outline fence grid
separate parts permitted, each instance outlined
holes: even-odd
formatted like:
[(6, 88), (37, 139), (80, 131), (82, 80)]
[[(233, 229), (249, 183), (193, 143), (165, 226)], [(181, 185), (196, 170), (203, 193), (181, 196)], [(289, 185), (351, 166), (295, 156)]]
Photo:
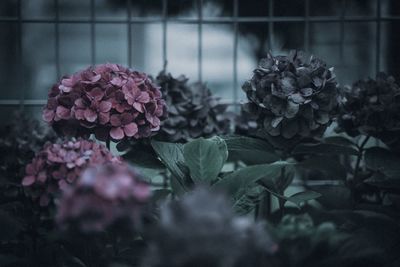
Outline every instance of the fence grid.
[[(198, 7), (197, 18), (182, 18), (170, 17), (168, 14), (168, 0), (162, 0), (162, 14), (158, 17), (132, 17), (132, 0), (127, 0), (126, 5), (127, 15), (127, 19), (101, 19), (96, 17), (95, 0), (90, 0), (90, 17), (87, 19), (61, 19), (59, 0), (54, 0), (55, 11), (55, 15), (53, 19), (27, 19), (22, 17), (22, 0), (17, 0), (17, 17), (0, 17), (0, 23), (15, 23), (18, 25), (17, 30), (18, 37), (17, 48), (17, 56), (16, 60), (21, 70), (24, 63), (24, 58), (22, 46), (23, 25), (29, 23), (45, 23), (54, 25), (55, 35), (55, 63), (57, 79), (60, 77), (60, 24), (90, 24), (90, 60), (93, 65), (96, 61), (96, 25), (103, 24), (123, 24), (127, 25), (127, 46), (128, 64), (132, 67), (132, 24), (144, 24), (161, 23), (162, 27), (162, 56), (164, 64), (168, 61), (167, 55), (167, 46), (168, 24), (193, 24), (198, 26), (198, 79), (200, 82), (203, 78), (203, 24), (228, 24), (233, 26), (233, 100), (228, 103), (237, 106), (238, 102), (237, 88), (238, 86), (238, 40), (239, 32), (238, 28), (240, 23), (252, 23), (257, 22), (266, 24), (266, 34), (269, 33), (268, 46), (272, 49), (274, 34), (274, 23), (281, 22), (300, 22), (304, 23), (304, 48), (307, 52), (310, 45), (310, 23), (329, 23), (334, 22), (339, 24), (340, 28), (340, 56), (343, 57), (345, 24), (347, 22), (370, 22), (375, 23), (376, 27), (375, 53), (376, 59), (376, 63), (375, 68), (377, 72), (380, 70), (381, 48), (381, 26), (382, 22), (394, 21), (400, 21), (400, 16), (382, 16), (381, 11), (381, 0), (376, 0), (376, 14), (369, 16), (352, 16), (346, 15), (346, 0), (340, 0), (340, 14), (337, 16), (310, 16), (310, 0), (304, 0), (304, 16), (274, 16), (274, 0), (269, 0), (268, 15), (264, 17), (260, 17), (256, 16), (250, 17), (239, 16), (239, 0), (233, 0), (233, 12), (231, 16), (223, 17), (205, 17), (203, 13), (204, 0), (195, 0)], [(19, 81), (19, 85), (22, 90), (20, 99), (0, 99), (0, 106), (39, 106), (46, 103), (46, 99), (25, 99), (27, 87), (23, 78), (22, 72)]]

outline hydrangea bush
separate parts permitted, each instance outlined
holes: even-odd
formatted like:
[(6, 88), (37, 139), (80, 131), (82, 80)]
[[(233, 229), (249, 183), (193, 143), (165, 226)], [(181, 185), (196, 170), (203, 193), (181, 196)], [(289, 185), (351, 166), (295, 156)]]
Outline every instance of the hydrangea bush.
[(48, 101), (43, 111), (43, 119), (49, 123), (59, 132), (65, 135), (82, 136), (94, 133), (99, 140), (106, 140), (110, 138), (115, 141), (130, 138), (138, 139), (148, 137), (160, 130), (160, 121), (166, 113), (166, 107), (159, 88), (150, 79), (145, 73), (138, 72), (116, 64), (104, 64), (87, 68), (72, 75), (63, 78), (51, 88), (48, 97)]
[(22, 185), (24, 186), (26, 191), (34, 200), (39, 200), (40, 206), (47, 206), (56, 193), (57, 194), (68, 189), (70, 185), (74, 183), (86, 167), (96, 164), (115, 163), (121, 163), (120, 158), (112, 155), (104, 146), (93, 141), (81, 139), (69, 140), (57, 143), (47, 143), (43, 148), (26, 167), (26, 174), (22, 181)]
[(68, 190), (63, 194), (58, 207), (57, 222), (63, 228), (73, 227), (83, 232), (97, 232), (106, 230), (107, 227), (120, 220), (127, 219), (132, 223), (139, 223), (139, 216), (141, 212), (141, 206), (149, 200), (150, 196), (150, 187), (144, 182), (140, 178), (137, 172), (133, 169), (124, 164), (107, 164), (105, 165), (97, 165), (86, 169), (73, 187)]
[[(399, 266), (398, 249), (400, 228), (399, 156), (392, 151), (398, 134), (399, 87), (391, 77), (380, 74), (377, 79), (357, 83), (346, 92), (339, 119), (339, 126), (355, 139), (345, 135), (328, 136), (326, 130), (337, 114), (339, 99), (338, 86), (332, 69), (319, 59), (304, 60), (301, 54), (293, 52), (286, 56), (269, 56), (261, 61), (253, 76), (243, 87), (248, 99), (241, 115), (235, 118), (239, 125), (237, 132), (243, 136), (211, 136), (225, 134), (229, 124), (225, 105), (219, 105), (205, 85), (198, 83), (190, 85), (185, 77), (176, 78), (162, 71), (155, 86), (145, 74), (113, 64), (98, 65), (64, 78), (52, 88), (42, 117), (62, 135), (82, 136), (77, 139), (66, 139), (48, 143), (38, 150), (47, 135), (20, 135), (2, 132), (5, 158), (11, 147), (21, 151), (27, 145), (30, 155), (36, 154), (26, 168), (25, 176), (16, 180), (0, 178), (1, 188), (14, 187), (13, 198), (0, 193), (0, 266), (105, 266), (182, 267), (208, 266), (212, 267), (295, 266)], [(92, 133), (101, 140), (118, 142), (118, 146), (128, 145), (124, 157), (142, 165), (148, 183), (134, 170), (103, 146), (87, 139)], [(303, 190), (289, 195), (287, 189), (295, 179), (302, 184)], [(368, 142), (371, 135), (387, 143)], [(14, 131), (31, 130), (28, 123)], [(271, 197), (277, 199), (278, 208), (271, 204)], [(163, 122), (167, 104), (169, 119)], [(330, 182), (316, 181), (328, 177)], [(281, 142), (287, 147), (276, 147)]]
[(199, 82), (190, 84), (188, 79), (183, 75), (176, 78), (162, 70), (156, 78), (156, 83), (160, 86), (168, 107), (168, 119), (162, 122), (162, 126), (158, 135), (157, 139), (173, 142), (186, 142), (195, 138), (202, 137), (208, 137), (220, 134), (227, 134), (229, 131), (230, 121), (226, 113), (227, 106), (218, 103), (218, 99), (213, 95), (206, 85)]
[(296, 51), (292, 51), (288, 56), (274, 56), (269, 53), (268, 57), (261, 60), (258, 67), (254, 71), (253, 77), (243, 85), (243, 90), (246, 94), (249, 102), (245, 104), (244, 110), (257, 117), (258, 129), (264, 134), (274, 137), (281, 137), (288, 139), (315, 136), (320, 136), (332, 121), (335, 112), (338, 105), (338, 93), (337, 84), (333, 68), (329, 68), (325, 62), (312, 56), (309, 61), (305, 60), (302, 54)]
[(385, 142), (390, 147), (395, 147), (400, 148), (399, 140), (400, 128), (400, 87), (393, 77), (381, 72), (375, 79), (359, 80), (351, 86), (346, 87), (345, 94), (345, 98), (338, 119), (338, 131), (344, 131), (351, 136), (356, 136), (361, 134), (378, 138)]

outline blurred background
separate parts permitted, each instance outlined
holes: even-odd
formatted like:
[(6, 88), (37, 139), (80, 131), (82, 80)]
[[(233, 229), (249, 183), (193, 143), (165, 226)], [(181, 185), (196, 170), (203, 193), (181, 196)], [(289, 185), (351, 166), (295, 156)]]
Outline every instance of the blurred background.
[(212, 91), (226, 103), (239, 103), (245, 99), (240, 87), (242, 83), (250, 77), (259, 59), (270, 51), (274, 54), (286, 53), (292, 49), (298, 49), (322, 58), (335, 67), (340, 85), (348, 84), (360, 78), (373, 77), (379, 71), (385, 71), (399, 78), (400, 72), (400, 0), (195, 0), (0, 0), (0, 115), (1, 121), (5, 122), (13, 110), (19, 109), (40, 118), (42, 106), (46, 103), (47, 93), (53, 83), (66, 74), (70, 74), (91, 65), (109, 62), (127, 65), (155, 76), (165, 66), (173, 75), (186, 74), (192, 82), (199, 80), (207, 82)]

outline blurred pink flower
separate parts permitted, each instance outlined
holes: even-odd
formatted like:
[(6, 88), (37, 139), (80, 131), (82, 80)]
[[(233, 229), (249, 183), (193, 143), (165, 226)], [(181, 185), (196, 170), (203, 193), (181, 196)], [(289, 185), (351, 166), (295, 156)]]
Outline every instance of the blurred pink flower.
[(41, 151), (33, 159), (31, 163), (26, 166), (26, 174), (21, 183), (25, 188), (28, 195), (35, 199), (39, 198), (40, 204), (45, 207), (52, 198), (54, 194), (64, 191), (73, 183), (74, 183), (84, 169), (89, 166), (96, 164), (115, 163), (121, 164), (120, 158), (114, 156), (102, 145), (89, 140), (77, 139), (79, 140), (67, 141), (60, 143), (47, 143)]
[(85, 170), (75, 185), (65, 192), (59, 203), (57, 215), (57, 221), (61, 227), (73, 226), (84, 232), (89, 232), (102, 231), (109, 226), (120, 219), (129, 219), (135, 223), (139, 218), (141, 206), (149, 200), (150, 196), (150, 189), (149, 185), (139, 179), (138, 175), (134, 170), (123, 164), (117, 165), (111, 164), (105, 165), (96, 165)]

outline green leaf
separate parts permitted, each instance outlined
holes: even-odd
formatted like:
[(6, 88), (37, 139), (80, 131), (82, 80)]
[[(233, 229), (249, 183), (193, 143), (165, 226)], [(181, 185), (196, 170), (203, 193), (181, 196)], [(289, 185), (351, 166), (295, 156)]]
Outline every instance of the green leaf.
[(185, 188), (185, 182), (187, 175), (184, 168), (179, 165), (182, 164), (184, 160), (183, 155), (183, 144), (162, 142), (152, 140), (151, 143), (152, 146), (162, 162), (170, 171), (176, 178), (182, 187)]
[(335, 154), (356, 155), (358, 155), (358, 150), (352, 147), (342, 145), (330, 143), (319, 143), (317, 144), (300, 144), (295, 147), (292, 152), (294, 154), (326, 154), (330, 155)]
[(281, 193), (277, 192), (277, 191), (267, 187), (265, 187), (266, 190), (279, 199), (283, 201), (282, 204), (283, 206), (286, 202), (290, 202), (294, 204), (299, 208), (300, 208), (301, 203), (318, 198), (322, 196), (320, 193), (313, 191), (305, 191), (296, 193), (289, 197), (287, 197)]
[(345, 180), (347, 173), (345, 166), (343, 166), (337, 158), (338, 157), (327, 155), (316, 155), (318, 156), (311, 157), (297, 164), (299, 167), (310, 170), (316, 170), (320, 171), (322, 176), (320, 179)]
[(249, 165), (268, 163), (271, 163), (279, 160), (279, 156), (275, 152), (274, 148), (267, 142), (260, 139), (242, 136), (228, 136), (223, 138), (226, 142), (229, 153), (229, 160), (234, 161), (240, 160)]
[(400, 178), (400, 158), (392, 152), (386, 149), (379, 147), (372, 147), (365, 150), (365, 158), (366, 166), (370, 169), (383, 172), (387, 176), (393, 178)]
[(295, 174), (295, 168), (291, 167), (286, 167), (281, 169), (282, 170), (273, 177), (267, 177), (260, 179), (259, 183), (268, 191), (271, 193), (275, 194), (278, 198), (283, 191), (291, 184), (294, 178)]
[(184, 161), (186, 165), (190, 170), (190, 174), (194, 182), (209, 182), (214, 181), (217, 177), (226, 161), (228, 156), (228, 152), (226, 144), (224, 140), (218, 137), (214, 137), (209, 139), (200, 138), (192, 141), (184, 145), (183, 152)]
[(304, 192), (299, 192), (287, 198), (287, 201), (294, 203), (296, 206), (300, 207), (300, 204), (306, 201), (312, 200), (317, 198), (321, 196), (321, 194), (317, 192), (313, 191), (302, 191)]
[(232, 197), (236, 198), (245, 192), (248, 187), (262, 178), (271, 180), (280, 174), (282, 168), (291, 164), (284, 161), (280, 161), (269, 164), (263, 164), (246, 167), (240, 169), (224, 176), (224, 178), (213, 185), (213, 188), (225, 190)]
[(163, 166), (159, 160), (157, 159), (157, 155), (154, 151), (152, 147), (150, 145), (136, 144), (132, 146), (131, 146), (129, 151), (123, 155), (121, 156), (126, 160), (131, 162), (137, 166), (139, 166), (147, 168), (155, 168), (159, 169), (164, 167)]
[(152, 192), (152, 200), (155, 202), (159, 202), (164, 200), (170, 195), (171, 191), (168, 189), (157, 189)]
[(332, 136), (324, 138), (324, 142), (331, 144), (335, 144), (338, 145), (354, 147), (355, 145), (355, 143), (351, 140), (345, 137), (341, 136)]
[(174, 175), (172, 175), (168, 178), (170, 178), (170, 185), (173, 192), (175, 194), (179, 196), (182, 195), (188, 191), (181, 181)]
[(162, 171), (160, 169), (152, 168), (147, 168), (140, 166), (135, 166), (135, 168), (144, 179), (149, 182), (154, 182), (154, 178), (159, 176), (160, 175)]
[(243, 194), (239, 196), (239, 198), (234, 201), (233, 208), (235, 212), (241, 215), (245, 215), (255, 210), (256, 205), (260, 203), (264, 195), (265, 191), (261, 186), (257, 185), (252, 187), (251, 187)]
[(321, 194), (321, 197), (318, 198), (318, 202), (322, 204), (325, 208), (330, 209), (350, 209), (352, 206), (351, 190), (347, 186), (343, 185), (315, 185), (307, 187)]

